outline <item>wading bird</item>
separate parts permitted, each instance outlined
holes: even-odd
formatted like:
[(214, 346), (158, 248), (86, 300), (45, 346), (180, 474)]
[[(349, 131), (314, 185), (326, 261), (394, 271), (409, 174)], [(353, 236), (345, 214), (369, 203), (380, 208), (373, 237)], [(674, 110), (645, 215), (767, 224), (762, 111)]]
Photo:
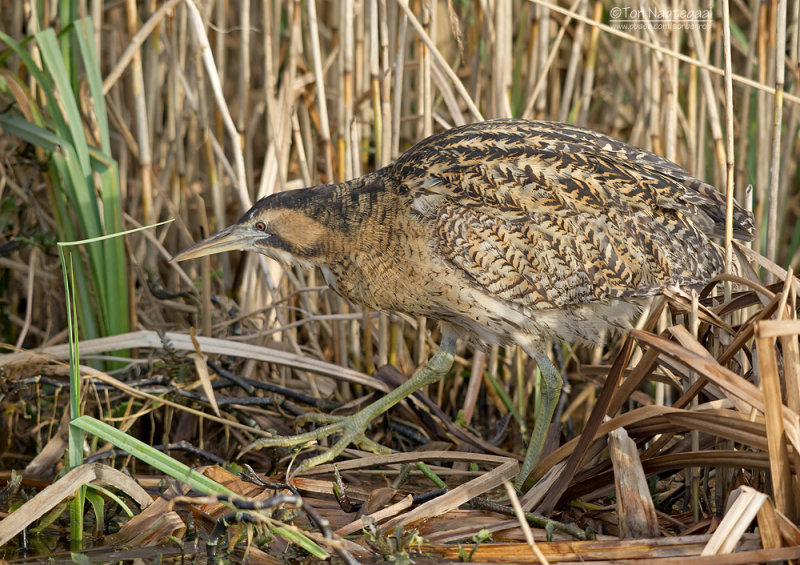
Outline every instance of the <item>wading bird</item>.
[[(388, 167), (351, 181), (274, 194), (258, 201), (237, 223), (179, 253), (173, 262), (226, 251), (256, 251), (288, 265), (320, 268), (328, 284), (344, 297), (370, 308), (432, 318), (441, 321), (442, 346), (418, 374), (361, 411), (303, 435), (262, 439), (257, 446), (298, 445), (335, 434), (341, 436), (332, 448), (304, 462), (303, 470), (333, 459), (351, 443), (376, 446), (363, 435), (370, 422), (415, 391), (442, 378), (452, 366), (458, 336), (482, 342), (518, 345), (535, 359), (541, 372), (542, 401), (518, 483), (522, 484), (537, 461), (562, 387), (562, 378), (545, 353), (547, 341), (595, 343), (606, 329), (626, 329), (645, 300), (667, 286), (700, 286), (724, 270), (724, 251), (709, 238), (724, 234), (725, 201), (718, 191), (668, 160), (596, 132), (567, 124), (507, 119), (455, 127), (419, 142)], [(734, 205), (734, 235), (740, 239), (752, 239), (752, 214)]]

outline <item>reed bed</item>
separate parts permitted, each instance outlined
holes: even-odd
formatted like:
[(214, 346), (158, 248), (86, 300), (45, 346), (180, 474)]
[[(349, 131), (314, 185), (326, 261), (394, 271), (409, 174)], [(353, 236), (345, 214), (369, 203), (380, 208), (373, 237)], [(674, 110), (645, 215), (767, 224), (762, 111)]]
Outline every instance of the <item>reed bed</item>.
[[(755, 211), (756, 239), (745, 248), (726, 241), (731, 269), (698, 294), (670, 292), (652, 303), (629, 336), (609, 336), (608, 345), (588, 350), (553, 343), (553, 358), (570, 382), (548, 452), (533, 473), (538, 482), (521, 494), (518, 513), (502, 484), (512, 476), (533, 416), (533, 364), (515, 348), (461, 349), (451, 375), (372, 426), (372, 438), (399, 452), (382, 458), (351, 451), (334, 478), (332, 466), (267, 491), (215, 468), (206, 474), (247, 497), (290, 493), (297, 512), (270, 498), (272, 512), (249, 531), (268, 532), (246, 551), (316, 553), (304, 538), (347, 561), (377, 556), (475, 560), (560, 561), (664, 558), (708, 560), (735, 550), (741, 562), (799, 558), (800, 357), (797, 301), (800, 242), (798, 39), (800, 0), (699, 4), (691, 0), (626, 6), (605, 2), (524, 0), (409, 2), (405, 0), (272, 1), (30, 2), (0, 4), (0, 126), (0, 323), (2, 395), (2, 469), (23, 469), (24, 486), (53, 480), (66, 448), (67, 309), (55, 240), (74, 240), (175, 220), (107, 243), (92, 243), (75, 255), (82, 389), (80, 410), (194, 465), (237, 463), (283, 483), (296, 455), (285, 450), (238, 453), (269, 430), (291, 433), (295, 416), (314, 411), (331, 411), (387, 390), (424, 363), (438, 342), (438, 328), (429, 321), (362, 310), (329, 291), (319, 273), (287, 269), (253, 255), (227, 254), (185, 266), (166, 263), (173, 253), (235, 220), (257, 199), (272, 192), (349, 179), (386, 165), (411, 145), (437, 130), (478, 120), (512, 116), (574, 123), (596, 129), (671, 159)], [(116, 517), (107, 545), (155, 544), (185, 528), (185, 507), (193, 508), (206, 539), (226, 507), (219, 501), (176, 498), (179, 493), (161, 491), (155, 506), (130, 522)], [(89, 450), (136, 475), (145, 487), (151, 468), (97, 440)], [(431, 469), (450, 491), (425, 502)], [(231, 533), (231, 559), (245, 551)], [(360, 515), (384, 512), (372, 521)]]

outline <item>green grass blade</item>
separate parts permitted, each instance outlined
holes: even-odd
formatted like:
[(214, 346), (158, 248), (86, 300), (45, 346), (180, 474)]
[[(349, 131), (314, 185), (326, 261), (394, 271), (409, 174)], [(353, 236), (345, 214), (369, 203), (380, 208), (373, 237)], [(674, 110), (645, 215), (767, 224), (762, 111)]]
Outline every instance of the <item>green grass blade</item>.
[[(55, 32), (51, 29), (46, 29), (35, 34), (36, 40), (41, 52), (44, 66), (52, 77), (59, 96), (60, 106), (63, 110), (64, 121), (69, 129), (71, 141), (75, 146), (77, 156), (83, 173), (88, 176), (91, 170), (88, 147), (83, 129), (83, 124), (68, 72), (60, 53), (58, 41)], [(51, 107), (51, 113), (58, 111), (58, 105)]]
[[(104, 263), (107, 267), (105, 284), (110, 302), (104, 307), (108, 314), (106, 321), (106, 330), (109, 335), (124, 333), (129, 331), (128, 283), (124, 242), (121, 237), (114, 237), (103, 242)], [(100, 193), (103, 206), (104, 227), (107, 233), (119, 234), (122, 230), (121, 203), (118, 168), (115, 160), (102, 153), (92, 151), (92, 164), (100, 183)]]
[(121, 497), (118, 496), (113, 492), (95, 483), (87, 485), (89, 489), (97, 492), (117, 503), (129, 518), (134, 518), (134, 513)]
[[(72, 256), (69, 250), (60, 245), (58, 247), (65, 288), (70, 354), (70, 416), (72, 420), (79, 415), (80, 406), (79, 340), (78, 335), (77, 306), (75, 298), (75, 283)], [(73, 546), (79, 545), (83, 538), (83, 510), (86, 491), (85, 487), (81, 487), (70, 504), (70, 535)], [(70, 468), (74, 468), (83, 462), (83, 445), (84, 433), (78, 429), (70, 426), (68, 434), (68, 453)]]
[(179, 461), (139, 440), (134, 438), (115, 428), (90, 416), (82, 416), (70, 422), (70, 427), (74, 427), (96, 436), (133, 456), (163, 473), (169, 476), (186, 483), (194, 489), (207, 494), (223, 494), (234, 496), (239, 496), (229, 489), (195, 471)]
[(32, 123), (17, 115), (11, 114), (0, 114), (0, 124), (5, 132), (9, 134), (20, 138), (27, 142), (41, 147), (47, 151), (52, 152), (58, 151), (66, 142), (65, 140), (54, 133), (36, 124)]
[[(28, 51), (23, 47), (23, 43), (18, 42), (0, 30), (0, 41), (8, 45), (11, 49), (20, 59), (26, 68), (27, 71), (35, 81), (40, 86), (46, 97), (48, 106), (58, 107), (57, 101), (55, 95), (55, 86), (50, 75), (42, 71), (33, 59)], [(61, 113), (56, 112), (52, 116), (55, 121), (55, 130), (61, 132), (69, 131)]]
[[(57, 132), (70, 142), (62, 147), (69, 177), (61, 179), (69, 195), (73, 209), (84, 237), (96, 237), (104, 233), (93, 182), (88, 142), (85, 136), (82, 119), (73, 90), (69, 72), (59, 51), (59, 43), (54, 31), (50, 28), (34, 34), (42, 54), (43, 65), (52, 77), (55, 89), (58, 93), (59, 105), (48, 104), (49, 111), (55, 122), (65, 124), (67, 130)], [(113, 269), (118, 269), (119, 265), (107, 265), (103, 246), (86, 246), (92, 277), (92, 285), (101, 310), (97, 317), (103, 334), (108, 334), (104, 323), (112, 317), (108, 309), (112, 301), (107, 287), (105, 275)], [(55, 116), (64, 112), (60, 120)]]
[(105, 514), (105, 502), (102, 496), (96, 491), (87, 488), (85, 495), (86, 500), (91, 504), (95, 515), (96, 531), (102, 532)]
[(95, 40), (90, 19), (84, 18), (75, 22), (75, 34), (83, 61), (90, 93), (94, 107), (101, 150), (107, 154), (111, 155), (110, 132), (101, 76), (99, 62), (95, 48)]
[[(209, 495), (228, 495), (234, 497), (239, 497), (236, 493), (226, 487), (195, 471), (181, 462), (135, 438), (107, 424), (89, 416), (82, 416), (70, 422), (70, 430), (74, 428), (93, 435), (125, 451), (140, 460), (167, 475), (188, 484), (191, 488)], [(314, 556), (321, 558), (329, 557), (327, 552), (301, 532), (284, 526), (271, 527), (276, 534), (291, 542), (296, 544)]]
[(286, 540), (297, 545), (315, 557), (322, 559), (327, 559), (329, 556), (325, 550), (300, 532), (289, 528), (285, 526), (271, 527), (272, 531)]
[(490, 374), (487, 374), (488, 379), (492, 387), (508, 411), (512, 413), (512, 416), (519, 426), (524, 424), (505, 388), (502, 384), (497, 381), (495, 377)]

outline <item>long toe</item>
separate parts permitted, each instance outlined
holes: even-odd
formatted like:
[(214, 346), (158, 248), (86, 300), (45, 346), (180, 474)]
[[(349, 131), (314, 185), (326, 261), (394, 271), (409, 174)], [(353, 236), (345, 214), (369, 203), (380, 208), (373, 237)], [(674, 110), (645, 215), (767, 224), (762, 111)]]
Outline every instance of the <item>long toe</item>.
[(333, 461), (338, 456), (351, 444), (355, 444), (364, 449), (379, 454), (388, 454), (391, 450), (367, 438), (365, 432), (370, 420), (369, 414), (363, 411), (346, 417), (338, 416), (334, 417), (336, 421), (313, 431), (293, 436), (281, 436), (259, 439), (245, 448), (240, 455), (252, 450), (273, 447), (294, 447), (317, 441), (330, 436), (341, 434), (340, 438), (330, 447), (326, 449), (320, 454), (306, 460), (297, 472), (306, 471), (316, 466)]
[(240, 456), (252, 450), (275, 447), (293, 447), (319, 440), (341, 431), (344, 427), (343, 422), (339, 421), (308, 432), (290, 436), (278, 436), (263, 438), (259, 439), (245, 447), (240, 454)]

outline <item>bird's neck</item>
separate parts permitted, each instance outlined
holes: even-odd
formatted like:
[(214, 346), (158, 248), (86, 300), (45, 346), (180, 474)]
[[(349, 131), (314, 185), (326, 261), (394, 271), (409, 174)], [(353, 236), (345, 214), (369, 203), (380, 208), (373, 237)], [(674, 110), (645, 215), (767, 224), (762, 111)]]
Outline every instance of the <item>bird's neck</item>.
[(362, 223), (382, 209), (387, 190), (384, 169), (377, 171), (361, 177), (340, 183), (318, 186), (296, 192), (305, 194), (297, 200), (302, 200), (301, 208), (304, 213), (326, 227), (333, 236), (356, 237), (355, 231), (359, 230)]
[(372, 231), (364, 228), (383, 220), (375, 216), (382, 216), (387, 197), (384, 171), (380, 170), (365, 176), (344, 182), (279, 193), (269, 197), (273, 201), (271, 206), (279, 215), (274, 224), (280, 238), (280, 247), (300, 260), (321, 267), (333, 261), (341, 260), (344, 256), (357, 252), (363, 238), (370, 236)]

